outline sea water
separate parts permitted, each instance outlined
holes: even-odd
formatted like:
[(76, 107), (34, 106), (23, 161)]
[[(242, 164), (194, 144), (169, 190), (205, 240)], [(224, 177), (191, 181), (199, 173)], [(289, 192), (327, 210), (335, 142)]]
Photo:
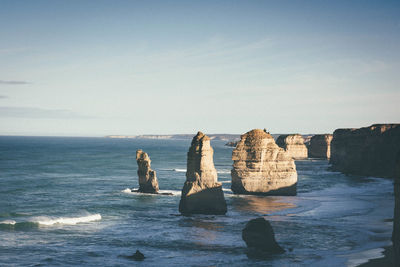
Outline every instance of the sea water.
[[(355, 266), (371, 258), (380, 256), (383, 246), (390, 245), (394, 202), (392, 181), (386, 179), (350, 176), (328, 171), (328, 161), (310, 159), (296, 162), (298, 174), (298, 196), (256, 196), (234, 195), (230, 189), (230, 177), (232, 148), (225, 146), (223, 141), (212, 141), (215, 166), (218, 172), (218, 179), (222, 182), (228, 209), (226, 216), (195, 215), (186, 217), (179, 214), (178, 209), (181, 190), (185, 180), (186, 156), (191, 140), (149, 140), (93, 138), (35, 137), (12, 137), (2, 136), (0, 140), (0, 266), (122, 266), (135, 264), (148, 266)], [(247, 258), (246, 246), (241, 237), (241, 232), (248, 220), (262, 216), (271, 222), (278, 242), (285, 249), (286, 253), (261, 259)], [(131, 189), (138, 188), (137, 167), (134, 152), (141, 148), (151, 156), (152, 169), (156, 170), (161, 192), (170, 192), (173, 196), (132, 193)], [(143, 262), (134, 262), (126, 257), (133, 254), (138, 248), (146, 257)]]

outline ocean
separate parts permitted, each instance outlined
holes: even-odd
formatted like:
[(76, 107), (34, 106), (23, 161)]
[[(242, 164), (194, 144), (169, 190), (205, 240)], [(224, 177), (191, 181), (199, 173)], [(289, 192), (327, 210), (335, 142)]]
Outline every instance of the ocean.
[[(329, 165), (326, 160), (309, 159), (295, 162), (298, 173), (298, 196), (257, 196), (233, 195), (230, 189), (231, 152), (233, 148), (225, 146), (223, 141), (211, 141), (214, 151), (214, 163), (223, 186), (228, 208), (227, 214), (223, 216), (195, 215), (186, 217), (179, 214), (178, 209), (181, 190), (185, 180), (186, 156), (191, 140), (155, 140), (61, 137), (21, 137), (1, 136), (0, 141), (0, 266), (203, 266), (356, 266), (369, 258), (380, 257), (383, 247), (391, 244), (392, 224), (394, 201), (392, 180), (367, 177), (348, 176), (328, 170)], [(262, 216), (271, 222), (278, 242), (287, 252), (262, 259), (248, 258), (245, 244), (241, 237), (241, 232), (248, 220)], [(171, 192), (173, 196), (132, 193), (130, 189), (138, 188), (137, 165), (135, 159), (136, 149), (142, 149), (149, 154), (152, 161), (152, 169), (156, 170), (161, 192)], [(143, 262), (135, 262), (126, 257), (133, 254), (138, 249), (146, 256)]]

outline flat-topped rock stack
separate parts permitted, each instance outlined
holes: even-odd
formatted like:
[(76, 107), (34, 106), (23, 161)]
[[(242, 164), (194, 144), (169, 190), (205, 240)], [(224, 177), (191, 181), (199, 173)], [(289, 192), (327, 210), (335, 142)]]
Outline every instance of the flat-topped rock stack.
[(260, 129), (255, 129), (242, 135), (240, 140), (232, 153), (233, 167), (231, 172), (232, 180), (231, 188), (234, 193), (239, 194), (285, 195), (296, 195), (297, 174), (295, 164), (293, 158), (275, 143), (274, 139), (271, 135)]
[(397, 154), (400, 149), (400, 124), (376, 124), (371, 126), (357, 129), (338, 129), (334, 131), (333, 138), (331, 144), (331, 155), (330, 162), (334, 171), (339, 171), (348, 174), (368, 176), (395, 178), (395, 159)]
[(308, 149), (308, 157), (313, 158), (318, 158), (329, 159), (331, 154), (331, 150), (330, 147), (333, 136), (332, 134), (318, 134), (320, 135), (315, 135), (310, 139), (310, 143)]
[(139, 178), (139, 187), (138, 192), (145, 193), (154, 193), (154, 194), (158, 193), (159, 189), (158, 182), (156, 175), (156, 171), (152, 170), (151, 167), (151, 162), (150, 158), (147, 153), (146, 153), (140, 149), (136, 151), (136, 160), (138, 165), (138, 169), (137, 173)]
[(180, 213), (185, 214), (224, 214), (227, 212), (227, 208), (222, 188), (222, 184), (217, 181), (217, 172), (214, 166), (213, 159), (213, 150), (210, 143), (210, 138), (201, 132), (198, 132), (191, 142), (191, 146), (187, 154), (187, 164), (186, 181), (182, 190), (182, 193), (179, 208)]
[(283, 148), (292, 158), (297, 159), (304, 159), (308, 157), (308, 153), (306, 145), (304, 144), (304, 140), (302, 136), (299, 134), (291, 134), (287, 135), (280, 135), (277, 140), (276, 143), (279, 147)]

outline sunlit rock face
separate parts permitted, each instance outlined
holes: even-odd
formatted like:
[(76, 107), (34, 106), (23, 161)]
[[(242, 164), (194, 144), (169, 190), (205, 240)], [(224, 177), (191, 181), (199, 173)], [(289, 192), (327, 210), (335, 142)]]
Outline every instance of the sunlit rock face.
[(372, 126), (356, 129), (338, 129), (334, 131), (333, 138), (331, 144), (331, 156), (330, 161), (333, 170), (349, 174), (378, 177), (384, 177), (395, 178), (395, 161), (397, 152), (400, 150), (400, 124), (377, 124)]
[(277, 140), (276, 143), (279, 147), (283, 148), (292, 158), (297, 159), (303, 159), (307, 158), (308, 154), (308, 151), (303, 138), (300, 134), (292, 134), (288, 135), (280, 135)]
[(320, 135), (315, 135), (310, 139), (310, 143), (308, 149), (308, 157), (312, 158), (316, 158), (329, 159), (331, 154), (331, 148), (330, 150), (331, 143), (333, 136), (332, 134), (322, 134)]
[(293, 158), (283, 149), (278, 146), (271, 135), (260, 129), (255, 129), (242, 135), (240, 140), (232, 153), (233, 167), (231, 173), (232, 181), (231, 188), (234, 193), (239, 194), (285, 195), (296, 195), (297, 176), (296, 167)]
[(187, 164), (186, 181), (183, 188), (179, 207), (179, 211), (183, 214), (225, 214), (227, 211), (227, 207), (222, 189), (222, 184), (217, 181), (217, 172), (214, 166), (213, 159), (213, 150), (210, 143), (210, 138), (201, 132), (198, 132), (196, 136), (193, 139), (187, 155)]
[(137, 150), (136, 153), (136, 159), (138, 166), (138, 170), (137, 172), (139, 180), (139, 187), (138, 191), (144, 193), (158, 193), (159, 189), (158, 183), (155, 171), (151, 169), (151, 162), (150, 158), (147, 153), (146, 153), (141, 150)]

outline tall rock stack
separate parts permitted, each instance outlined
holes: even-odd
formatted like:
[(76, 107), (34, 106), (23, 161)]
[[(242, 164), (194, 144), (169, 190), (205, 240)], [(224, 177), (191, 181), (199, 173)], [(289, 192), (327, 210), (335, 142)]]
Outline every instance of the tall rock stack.
[(136, 160), (138, 165), (138, 169), (137, 173), (139, 178), (139, 188), (138, 192), (147, 193), (158, 193), (159, 189), (158, 182), (156, 177), (156, 173), (155, 171), (151, 169), (151, 161), (147, 153), (146, 153), (139, 149), (139, 150), (136, 151)]
[(296, 195), (297, 174), (295, 164), (293, 158), (275, 143), (274, 139), (271, 135), (260, 129), (254, 129), (241, 136), (241, 139), (232, 153), (233, 167), (231, 172), (232, 180), (231, 188), (234, 193), (239, 194), (285, 195)]
[(314, 135), (310, 140), (310, 144), (308, 148), (308, 157), (314, 158), (318, 158), (329, 159), (331, 154), (331, 150), (330, 147), (333, 136), (332, 134), (322, 134), (318, 135)]
[(400, 149), (397, 154), (396, 167), (396, 176), (394, 184), (395, 204), (394, 213), (393, 234), (392, 238), (394, 251), (395, 265), (396, 266), (400, 266)]
[(395, 160), (397, 152), (400, 150), (400, 124), (377, 124), (372, 126), (356, 129), (338, 129), (334, 131), (333, 138), (331, 144), (331, 156), (330, 161), (333, 170), (349, 174), (368, 176), (395, 178)]
[(227, 207), (222, 189), (222, 184), (217, 181), (217, 172), (214, 166), (213, 159), (213, 150), (210, 144), (210, 138), (201, 132), (198, 132), (191, 142), (191, 146), (187, 154), (187, 164), (186, 181), (182, 190), (182, 193), (179, 208), (180, 213), (185, 214), (225, 214), (227, 211)]
[(277, 140), (276, 143), (279, 147), (283, 148), (292, 158), (297, 159), (303, 159), (307, 158), (308, 154), (307, 148), (305, 144), (304, 145), (304, 140), (302, 136), (299, 134), (291, 134), (289, 135), (280, 135)]

